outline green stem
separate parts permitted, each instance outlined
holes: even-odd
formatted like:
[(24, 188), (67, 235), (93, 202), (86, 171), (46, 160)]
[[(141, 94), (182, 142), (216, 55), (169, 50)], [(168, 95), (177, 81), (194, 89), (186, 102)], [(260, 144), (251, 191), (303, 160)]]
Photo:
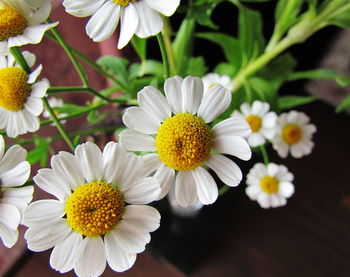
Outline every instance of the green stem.
[(177, 70), (176, 65), (174, 53), (171, 40), (171, 32), (172, 32), (168, 17), (163, 17), (164, 25), (163, 30), (162, 28), (162, 33), (165, 46), (167, 55), (169, 61), (169, 65), (171, 74), (171, 76), (173, 76), (177, 74)]
[(60, 133), (62, 137), (66, 142), (71, 149), (73, 152), (74, 150), (74, 145), (70, 139), (66, 132), (62, 126), (60, 122), (56, 116), (49, 103), (46, 97), (44, 97), (43, 100), (43, 102), (45, 109), (49, 112), (52, 119)]
[(264, 145), (260, 145), (259, 148), (261, 153), (263, 157), (263, 160), (266, 167), (269, 163), (269, 160), (268, 155), (266, 149)]
[(10, 48), (10, 52), (15, 59), (24, 71), (29, 74), (32, 72), (25, 59), (22, 53), (20, 48), (17, 46)]
[(227, 192), (230, 188), (229, 186), (225, 185), (223, 185), (219, 190), (218, 194), (220, 195), (218, 196), (221, 196)]
[(165, 80), (170, 77), (169, 68), (169, 63), (165, 46), (163, 38), (162, 33), (158, 33), (157, 36), (158, 43), (161, 53), (163, 62), (164, 72), (164, 78)]
[[(87, 76), (83, 68), (77, 60), (75, 56), (74, 57), (73, 52), (70, 47), (65, 41), (64, 39), (58, 31), (56, 27), (55, 27), (51, 29), (51, 31), (55, 37), (57, 41), (62, 47), (71, 61), (73, 65), (80, 77), (82, 82), (85, 86), (89, 86), (88, 79), (87, 81)], [(51, 20), (48, 21), (51, 22)]]

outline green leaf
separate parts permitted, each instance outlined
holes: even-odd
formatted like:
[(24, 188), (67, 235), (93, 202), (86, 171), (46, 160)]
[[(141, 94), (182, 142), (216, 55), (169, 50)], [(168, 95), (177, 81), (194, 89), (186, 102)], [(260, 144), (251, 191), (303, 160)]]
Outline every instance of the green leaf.
[(277, 95), (277, 91), (273, 84), (267, 80), (257, 77), (253, 77), (248, 79), (248, 83), (252, 90), (256, 93), (257, 97), (256, 97), (252, 100), (260, 100), (264, 102), (268, 102), (270, 105), (271, 109), (276, 111), (278, 110)]
[(108, 113), (104, 112), (99, 112), (96, 110), (90, 111), (87, 117), (87, 120), (89, 124), (94, 125), (102, 121), (103, 120), (107, 117)]
[(300, 11), (301, 7), (303, 3), (303, 0), (279, 0), (275, 11), (275, 19), (276, 23), (275, 32), (279, 34), (279, 35), (283, 35), (288, 29), (290, 27), (295, 24), (298, 20), (298, 15)]
[(220, 63), (215, 67), (214, 72), (220, 75), (226, 75), (232, 78), (235, 74), (237, 72), (237, 68), (233, 67), (231, 64), (227, 63)]
[(342, 13), (339, 15), (333, 18), (329, 21), (331, 23), (329, 24), (335, 25), (341, 28), (349, 29), (350, 27), (350, 12), (349, 9), (346, 13)]
[(73, 105), (75, 104), (68, 104), (66, 103), (62, 106), (58, 106), (53, 108), (56, 112), (56, 109), (59, 113), (60, 114), (73, 114), (85, 111), (88, 108), (84, 106)]
[(188, 63), (187, 74), (187, 75), (198, 76), (200, 77), (205, 75), (207, 71), (207, 66), (206, 68), (205, 62), (203, 57), (193, 57), (191, 58), (190, 59)]
[(213, 42), (219, 45), (222, 49), (227, 60), (236, 70), (236, 73), (239, 68), (240, 68), (241, 62), (241, 55), (240, 44), (238, 40), (228, 35), (221, 33), (214, 33), (211, 32), (207, 33), (198, 33), (197, 32), (196, 37), (205, 39)]
[(108, 56), (103, 56), (98, 59), (97, 63), (103, 67), (112, 74), (117, 76), (117, 77), (122, 83), (127, 84), (128, 84), (128, 73), (127, 66), (129, 62), (126, 59), (114, 56), (112, 56), (106, 55)]
[(349, 95), (337, 106), (336, 111), (336, 112), (340, 112), (345, 110), (346, 109), (350, 108), (350, 95)]
[(206, 26), (213, 29), (217, 29), (218, 27), (219, 26), (215, 25), (211, 19), (211, 16), (213, 11), (219, 3), (220, 3), (224, 0), (208, 0), (204, 1), (202, 0), (198, 0), (200, 1), (195, 1), (193, 9), (193, 13), (196, 20), (200, 25)]
[(28, 162), (32, 165), (36, 163), (37, 162), (39, 162), (41, 167), (45, 166), (48, 159), (48, 153), (50, 145), (50, 139), (35, 136), (34, 139), (34, 143), (36, 147), (32, 150), (28, 152), (27, 158)]
[(148, 60), (144, 62), (140, 64), (141, 63), (134, 63), (130, 66), (129, 71), (129, 75), (130, 79), (131, 79), (146, 75), (152, 75), (163, 78), (163, 66), (161, 62), (154, 60)]
[(341, 74), (334, 71), (330, 69), (317, 69), (313, 70), (297, 72), (293, 72), (289, 74), (288, 79), (288, 80), (309, 79), (331, 79), (337, 82), (337, 84), (343, 87), (349, 86), (350, 84), (350, 77)]
[(308, 104), (318, 99), (314, 96), (295, 96), (289, 95), (291, 96), (282, 96), (278, 98), (278, 106), (281, 110), (293, 108), (298, 106)]
[(132, 45), (136, 52), (139, 56), (141, 60), (146, 60), (146, 53), (147, 39), (145, 38), (139, 38), (138, 36), (134, 35), (132, 38), (131, 43), (132, 41)]

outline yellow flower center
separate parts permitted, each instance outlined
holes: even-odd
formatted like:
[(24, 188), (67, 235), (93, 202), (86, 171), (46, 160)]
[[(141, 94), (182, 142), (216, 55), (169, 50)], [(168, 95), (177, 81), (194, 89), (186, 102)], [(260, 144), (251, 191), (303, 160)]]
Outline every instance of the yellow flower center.
[(117, 4), (122, 6), (126, 6), (130, 3), (136, 2), (138, 0), (112, 0), (113, 2)]
[(160, 160), (167, 166), (176, 170), (187, 171), (195, 168), (208, 159), (212, 145), (213, 145), (212, 133), (204, 121), (198, 117), (188, 113), (180, 113), (164, 121), (158, 130), (158, 133), (156, 137), (156, 147)]
[(262, 118), (256, 115), (250, 114), (252, 115), (250, 115), (245, 118), (249, 125), (250, 125), (252, 132), (256, 132), (260, 129), (262, 124), (261, 119)]
[(302, 137), (302, 131), (300, 127), (294, 124), (289, 124), (285, 126), (284, 126), (282, 130), (282, 137), (285, 142), (290, 145), (293, 144), (294, 144), (300, 141)]
[(264, 176), (260, 181), (260, 186), (263, 192), (270, 194), (273, 194), (277, 192), (279, 187), (279, 180), (274, 177), (268, 176)]
[(93, 181), (95, 182), (87, 183), (78, 187), (66, 201), (65, 209), (67, 217), (67, 222), (72, 229), (86, 236), (91, 237), (102, 235), (109, 231), (118, 223), (122, 216), (124, 211), (124, 202), (123, 197), (119, 189), (104, 181)]
[(0, 106), (6, 109), (11, 111), (15, 111), (22, 110), (29, 94), (31, 89), (29, 84), (27, 84), (28, 74), (23, 70), (17, 67), (7, 67), (0, 70)]
[(23, 33), (23, 32), (28, 25), (28, 22), (26, 18), (20, 13), (16, 10), (7, 5), (4, 5), (4, 7), (0, 9), (0, 41), (3, 41), (11, 37), (14, 37)]

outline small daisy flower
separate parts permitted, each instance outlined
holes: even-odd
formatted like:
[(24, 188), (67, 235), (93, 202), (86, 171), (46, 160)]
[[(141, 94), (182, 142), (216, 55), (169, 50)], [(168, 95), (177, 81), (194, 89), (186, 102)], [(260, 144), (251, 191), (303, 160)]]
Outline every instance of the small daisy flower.
[(86, 32), (90, 38), (97, 42), (105, 40), (113, 34), (117, 27), (120, 20), (120, 31), (118, 45), (119, 49), (123, 48), (130, 40), (135, 33), (139, 37), (143, 38), (155, 35), (159, 33), (163, 27), (163, 22), (160, 13), (166, 16), (171, 16), (176, 10), (180, 3), (180, 0), (165, 0), (161, 1), (155, 0), (100, 0), (96, 1), (86, 0), (64, 0), (63, 3), (67, 12), (75, 16), (80, 17), (92, 16), (86, 26)]
[[(57, 117), (58, 116), (63, 117), (67, 116), (67, 114), (59, 114), (59, 113), (55, 107), (62, 107), (64, 104), (63, 100), (61, 98), (51, 97), (47, 99), (49, 100), (48, 101), (50, 106), (54, 111)], [(43, 117), (46, 118), (51, 118), (51, 116), (49, 112), (45, 109), (43, 112)], [(60, 123), (63, 124), (67, 121), (65, 120), (60, 120)], [(54, 123), (51, 125), (55, 125)]]
[(95, 143), (87, 142), (76, 147), (74, 155), (63, 151), (51, 158), (51, 168), (40, 169), (34, 179), (35, 183), (42, 189), (56, 197), (58, 200), (52, 199), (40, 200), (32, 203), (24, 213), (23, 222), (28, 228), (25, 235), (29, 249), (33, 251), (44, 251), (50, 248), (54, 247), (50, 257), (50, 266), (63, 274), (73, 269), (78, 276), (100, 276), (106, 268), (106, 261), (113, 270), (120, 272), (129, 269), (135, 262), (136, 254), (142, 252), (150, 239), (150, 232), (154, 231), (159, 227), (160, 215), (156, 209), (146, 205), (158, 197), (160, 190), (158, 179), (145, 175), (143, 159), (131, 153), (127, 153), (118, 143), (109, 142), (102, 152)]
[(37, 8), (37, 3), (20, 0), (0, 0), (0, 55), (8, 55), (10, 47), (19, 46), (29, 44), (36, 44), (40, 42), (45, 32), (59, 23), (57, 22), (46, 24), (41, 24), (49, 17), (51, 10), (51, 1), (42, 1), (41, 6)]
[(137, 94), (139, 107), (131, 107), (126, 110), (123, 119), (124, 124), (130, 128), (120, 133), (120, 142), (129, 150), (155, 152), (143, 157), (150, 164), (148, 171), (156, 170), (155, 175), (161, 182), (162, 192), (159, 199), (166, 195), (174, 182), (175, 184), (175, 199), (182, 206), (191, 206), (199, 201), (203, 204), (211, 204), (218, 198), (218, 188), (213, 178), (208, 172), (206, 166), (212, 169), (223, 182), (229, 186), (237, 186), (242, 178), (242, 172), (235, 162), (219, 153), (232, 155), (244, 160), (249, 160), (251, 156), (251, 150), (245, 138), (250, 132), (250, 128), (246, 121), (236, 118), (229, 118), (210, 128), (209, 123), (213, 121), (226, 110), (231, 101), (231, 93), (220, 85), (215, 85), (204, 94), (203, 83), (200, 78), (189, 76), (184, 79), (178, 76), (166, 80), (164, 87), (166, 97), (158, 90), (150, 86), (144, 88)]
[[(40, 126), (39, 116), (43, 110), (43, 104), (41, 98), (44, 97), (49, 86), (48, 80), (46, 79), (36, 82), (36, 80), (42, 69), (41, 65), (36, 68), (32, 73), (28, 74), (16, 63), (12, 55), (0, 57), (0, 129), (6, 129), (6, 132), (9, 137), (16, 137), (19, 135), (29, 132), (34, 132), (38, 130)], [(23, 52), (24, 57), (30, 67), (34, 65), (35, 61), (35, 56), (32, 54), (27, 52)]]
[(20, 187), (27, 181), (30, 175), (30, 164), (26, 161), (25, 161), (27, 154), (26, 150), (22, 147), (18, 145), (13, 145), (5, 153), (5, 145), (3, 137), (0, 135), (0, 237), (6, 247), (10, 248), (15, 244), (18, 238), (18, 226), (21, 221), (23, 212), (32, 199), (33, 191), (33, 186)]
[(311, 140), (313, 135), (316, 131), (316, 126), (312, 124), (309, 124), (310, 119), (307, 115), (302, 112), (298, 112), (293, 110), (287, 113), (284, 113), (279, 116), (277, 120), (276, 133), (272, 141), (273, 147), (278, 153), (281, 158), (286, 158), (290, 151), (292, 157), (296, 158), (300, 158), (311, 153), (312, 149), (314, 145), (313, 141)]
[(228, 90), (231, 91), (233, 90), (232, 80), (229, 76), (225, 75), (220, 75), (216, 73), (209, 73), (201, 78), (203, 82), (204, 86), (204, 91), (206, 91), (210, 89), (213, 86), (217, 84), (219, 84), (221, 85)]
[(294, 186), (291, 182), (293, 181), (294, 177), (292, 173), (288, 172), (288, 170), (285, 166), (281, 165), (277, 165), (273, 163), (269, 163), (267, 167), (261, 163), (257, 163), (250, 171), (247, 176), (247, 184), (246, 193), (251, 200), (255, 200), (259, 203), (262, 208), (273, 208), (286, 205), (286, 198), (289, 198), (294, 192)]
[(243, 103), (240, 107), (240, 111), (235, 111), (231, 114), (233, 116), (245, 119), (249, 124), (251, 128), (252, 132), (248, 137), (248, 142), (251, 147), (256, 147), (265, 143), (267, 139), (271, 139), (275, 136), (275, 131), (277, 116), (275, 112), (269, 112), (270, 106), (268, 103), (255, 100), (251, 106), (247, 103)]

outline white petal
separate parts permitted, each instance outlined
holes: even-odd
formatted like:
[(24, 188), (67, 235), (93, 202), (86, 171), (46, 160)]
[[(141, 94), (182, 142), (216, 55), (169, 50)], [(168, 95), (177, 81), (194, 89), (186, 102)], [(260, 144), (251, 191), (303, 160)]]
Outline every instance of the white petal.
[(111, 184), (115, 184), (115, 185), (119, 184), (120, 180), (120, 176), (122, 175), (125, 165), (125, 160), (127, 156), (126, 150), (119, 144), (111, 141), (104, 147), (103, 154), (104, 180)]
[(14, 230), (7, 227), (7, 226), (0, 222), (0, 238), (2, 239), (3, 243), (7, 248), (11, 248), (16, 242), (18, 238), (18, 230), (16, 229)]
[(164, 86), (165, 95), (173, 113), (175, 114), (183, 112), (182, 111), (182, 94), (181, 87), (183, 80), (180, 76), (175, 76), (170, 78), (169, 78), (165, 81)]
[(62, 201), (50, 199), (45, 200), (39, 200), (32, 203), (29, 206), (26, 210), (23, 216), (23, 220), (22, 221), (24, 225), (29, 226), (33, 224), (39, 224), (44, 221), (52, 220), (63, 217), (65, 214), (65, 203)]
[(237, 136), (220, 136), (214, 139), (214, 149), (219, 152), (221, 153), (228, 154), (235, 156), (243, 160), (249, 160), (251, 157), (251, 150), (246, 140), (241, 137)]
[(91, 182), (102, 179), (104, 175), (103, 168), (103, 157), (100, 149), (96, 144), (89, 142), (85, 143), (77, 146), (75, 150), (75, 155), (80, 161), (83, 171), (85, 178), (88, 182)]
[(257, 200), (257, 201), (261, 207), (267, 209), (265, 208), (269, 208), (271, 207), (271, 203), (269, 195), (265, 194), (266, 193), (262, 193), (258, 195)]
[(32, 200), (34, 188), (33, 186), (26, 186), (28, 187), (17, 188), (13, 188), (3, 189), (2, 192), (2, 197), (1, 202), (4, 203), (10, 204), (14, 206), (19, 210), (20, 214), (24, 213), (23, 212), (27, 207), (30, 201)]
[[(36, 61), (36, 57), (35, 54), (32, 53), (28, 51), (23, 51), (22, 53), (29, 67), (33, 67)], [(10, 55), (9, 57), (11, 57)], [(1, 64), (0, 66), (1, 68)]]
[(154, 208), (146, 205), (128, 205), (125, 209), (123, 216), (123, 220), (127, 221), (128, 225), (133, 226), (133, 229), (143, 233), (155, 231), (159, 227), (160, 223), (160, 215), (158, 211)]
[(79, 246), (82, 241), (82, 235), (73, 231), (67, 236), (68, 237), (60, 242), (61, 243), (56, 244), (50, 256), (50, 263), (51, 267), (61, 273), (65, 273), (73, 269), (77, 250)]
[(161, 165), (154, 175), (154, 177), (158, 179), (160, 184), (161, 192), (157, 199), (155, 200), (159, 200), (165, 197), (168, 193), (171, 187), (174, 183), (175, 174), (175, 170), (170, 168), (163, 164), (164, 165)]
[(30, 25), (40, 24), (41, 23), (45, 21), (49, 16), (51, 12), (52, 8), (51, 2), (50, 1), (46, 1), (42, 3), (40, 4), (42, 5), (38, 6), (39, 9), (35, 11), (33, 15), (29, 18), (28, 23)]
[(262, 125), (265, 127), (270, 128), (274, 128), (276, 124), (277, 116), (275, 112), (270, 112), (265, 115), (264, 116), (262, 120)]
[(269, 163), (267, 167), (267, 174), (270, 176), (275, 177), (279, 171), (280, 169), (278, 165), (274, 163)]
[(171, 111), (167, 101), (163, 94), (160, 91), (153, 87), (149, 86), (148, 86), (139, 91), (137, 95), (139, 106), (148, 114), (160, 122), (164, 121), (171, 116)]
[(106, 265), (106, 259), (104, 251), (104, 244), (102, 238), (99, 236), (95, 237), (86, 237), (80, 244), (76, 254), (76, 263), (74, 268), (75, 273), (79, 276), (100, 276), (104, 272)]
[(177, 202), (180, 206), (185, 207), (191, 206), (198, 202), (196, 183), (191, 172), (192, 171), (179, 171), (176, 177), (175, 186), (175, 198)]
[(162, 163), (159, 159), (158, 154), (154, 153), (152, 153), (142, 156), (142, 157), (144, 161), (144, 165), (143, 172), (140, 176), (145, 177), (149, 176), (152, 173), (158, 169), (162, 164)]
[(180, 0), (165, 0), (161, 1), (153, 0), (145, 0), (146, 4), (152, 8), (153, 9), (167, 16), (171, 16), (176, 10), (180, 3)]
[(206, 205), (211, 204), (215, 202), (218, 196), (218, 190), (217, 185), (215, 181), (211, 175), (205, 169), (201, 167), (197, 167), (191, 171), (193, 175), (196, 185), (198, 196), (199, 201), (203, 204)]
[(207, 91), (204, 95), (200, 106), (197, 115), (202, 118), (203, 118), (206, 123), (212, 122), (216, 118), (227, 109), (231, 102), (231, 92), (226, 89), (220, 85), (215, 85)]
[(251, 200), (256, 200), (259, 194), (262, 193), (261, 189), (259, 185), (249, 185), (251, 186), (247, 186), (245, 191), (248, 196)]
[(122, 145), (124, 147), (129, 150), (134, 151), (155, 151), (155, 140), (154, 138), (150, 136), (134, 130), (125, 130), (120, 133), (120, 137), (119, 141)]
[(120, 272), (127, 270), (132, 267), (135, 262), (136, 258), (136, 254), (132, 254), (128, 253), (119, 245), (119, 241), (117, 236), (115, 236), (114, 232), (110, 232), (105, 235), (105, 250), (106, 258), (110, 267), (115, 271)]
[(50, 86), (48, 79), (45, 78), (33, 84), (31, 88), (31, 96), (37, 98), (41, 98), (45, 96), (47, 91), (47, 90)]
[[(7, 150), (5, 154), (2, 158), (0, 162), (0, 174), (13, 168), (25, 160), (27, 156), (27, 152), (22, 146), (18, 145), (13, 145)], [(4, 142), (2, 146), (5, 146)]]
[(14, 187), (22, 185), (27, 181), (30, 175), (30, 165), (27, 161), (23, 161), (13, 168), (12, 169), (5, 172), (0, 176), (2, 184), (2, 186), (7, 187)]
[(70, 0), (65, 0), (64, 2), (63, 0), (63, 5), (65, 8), (66, 12), (77, 17), (84, 17), (89, 16), (96, 12), (102, 5), (105, 1), (106, 0), (86, 0), (82, 1)]
[(260, 133), (253, 132), (248, 138), (248, 144), (252, 147), (256, 147), (261, 145), (265, 143), (266, 140), (265, 139)]
[(9, 50), (7, 41), (0, 41), (0, 54), (1, 56), (5, 56), (9, 54)]
[(226, 119), (215, 125), (212, 129), (214, 136), (229, 136), (229, 135), (246, 137), (251, 134), (251, 130), (250, 126), (247, 122), (246, 120), (239, 118), (235, 117), (231, 117)]
[(139, 20), (137, 28), (135, 32), (137, 36), (143, 38), (155, 35), (159, 33), (163, 27), (163, 22), (161, 17), (157, 12), (150, 8), (148, 6), (144, 1), (138, 1), (133, 4), (136, 8)]
[(212, 154), (209, 159), (209, 160), (204, 163), (213, 170), (224, 184), (225, 184), (232, 187), (238, 185), (242, 179), (242, 173), (240, 169), (237, 164), (228, 158), (222, 155), (220, 155)]
[(43, 109), (43, 103), (41, 99), (34, 97), (29, 97), (25, 103), (24, 108), (25, 106), (26, 110), (33, 114), (33, 115), (38, 116), (42, 113)]
[(4, 139), (2, 135), (0, 135), (0, 168), (2, 168), (2, 164), (1, 166), (2, 162), (3, 164), (2, 159), (4, 154), (5, 148), (5, 143)]
[(128, 128), (137, 130), (138, 131), (147, 134), (153, 134), (157, 133), (157, 131), (160, 125), (160, 121), (157, 120), (150, 116), (144, 111), (141, 108), (137, 107), (131, 107), (127, 109), (126, 109), (125, 113), (122, 118), (123, 122)]
[(40, 74), (42, 70), (42, 65), (39, 65), (34, 71), (29, 74), (27, 83), (32, 84), (36, 81), (37, 78)]
[(139, 180), (135, 183), (127, 190), (122, 192), (125, 198), (125, 201), (131, 204), (146, 204), (151, 202), (155, 200), (159, 195), (161, 191), (158, 179), (150, 177), (149, 177)]
[(135, 4), (130, 4), (125, 7), (121, 9), (121, 24), (119, 37), (118, 42), (118, 49), (120, 49), (127, 45), (135, 33), (140, 20), (136, 9), (134, 5)]
[(111, 36), (116, 29), (119, 21), (120, 13), (120, 5), (115, 4), (113, 1), (108, 1), (103, 4), (103, 6), (96, 11), (93, 15), (88, 22), (86, 26), (86, 32), (91, 39), (96, 42), (100, 42), (105, 40)]
[(288, 182), (280, 182), (279, 185), (279, 190), (278, 194), (284, 197), (288, 198), (292, 196), (294, 192), (294, 185), (292, 183)]
[(13, 230), (17, 228), (21, 219), (21, 216), (19, 210), (13, 205), (8, 204), (4, 203), (0, 203), (0, 222), (4, 224)]
[(181, 88), (182, 98), (182, 112), (187, 113), (195, 114), (197, 112), (202, 100), (204, 87), (202, 81), (199, 77), (195, 77), (189, 76), (183, 80)]

